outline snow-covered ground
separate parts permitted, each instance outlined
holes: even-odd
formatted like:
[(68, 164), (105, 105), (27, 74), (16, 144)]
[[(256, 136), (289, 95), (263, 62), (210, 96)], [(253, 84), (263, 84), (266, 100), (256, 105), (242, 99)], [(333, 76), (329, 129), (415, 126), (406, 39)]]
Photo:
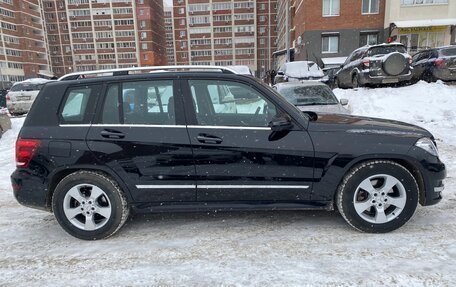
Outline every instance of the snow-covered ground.
[(348, 226), (336, 212), (285, 211), (263, 212), (194, 213), (138, 215), (131, 219), (117, 235), (107, 240), (88, 242), (75, 239), (64, 232), (51, 214), (20, 206), (13, 197), (8, 175), (14, 170), (14, 142), (24, 118), (12, 119), (13, 129), (7, 132), (0, 141), (0, 286), (175, 286), (456, 286), (456, 280), (456, 152), (456, 86), (447, 86), (441, 83), (428, 84), (420, 82), (409, 87), (348, 90), (334, 90), (338, 98), (348, 98), (354, 114), (389, 118), (420, 125), (430, 130), (436, 136), (441, 156), (449, 168), (443, 202), (435, 206), (420, 207), (411, 221), (402, 228), (392, 233), (377, 235), (359, 233)]

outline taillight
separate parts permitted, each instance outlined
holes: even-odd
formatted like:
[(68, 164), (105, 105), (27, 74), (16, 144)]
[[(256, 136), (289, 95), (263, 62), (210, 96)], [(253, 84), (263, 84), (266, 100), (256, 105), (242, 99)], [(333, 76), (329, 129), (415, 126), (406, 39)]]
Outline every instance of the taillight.
[(363, 63), (365, 67), (369, 67), (370, 65), (370, 60), (368, 59), (363, 59)]
[(10, 101), (10, 97), (7, 93), (6, 98), (7, 99), (5, 100)]
[(446, 61), (442, 58), (437, 58), (434, 63), (436, 67), (439, 67), (440, 68), (444, 66), (445, 62)]
[(411, 57), (408, 58), (409, 65), (411, 65), (413, 61)]
[(19, 168), (27, 168), (38, 147), (40, 143), (40, 141), (39, 140), (31, 139), (21, 139), (19, 138), (16, 143), (16, 166)]

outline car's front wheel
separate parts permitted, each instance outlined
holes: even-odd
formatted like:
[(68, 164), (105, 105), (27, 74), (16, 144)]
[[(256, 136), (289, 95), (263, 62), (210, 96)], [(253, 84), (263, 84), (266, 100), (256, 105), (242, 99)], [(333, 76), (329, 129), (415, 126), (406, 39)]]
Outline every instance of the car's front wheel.
[(416, 181), (412, 174), (403, 166), (391, 161), (384, 161), (376, 160), (362, 163), (352, 168), (344, 178), (338, 189), (336, 197), (336, 203), (339, 211), (346, 221), (353, 227), (363, 232), (380, 233), (392, 231), (404, 225), (413, 215), (417, 207), (419, 196), (419, 189)]
[(57, 186), (53, 195), (52, 204), (55, 217), (64, 230), (73, 236), (86, 240), (93, 240), (106, 238), (112, 235), (123, 226), (129, 214), (129, 208), (125, 197), (117, 183), (110, 178), (100, 173), (89, 171), (79, 171), (66, 176)]

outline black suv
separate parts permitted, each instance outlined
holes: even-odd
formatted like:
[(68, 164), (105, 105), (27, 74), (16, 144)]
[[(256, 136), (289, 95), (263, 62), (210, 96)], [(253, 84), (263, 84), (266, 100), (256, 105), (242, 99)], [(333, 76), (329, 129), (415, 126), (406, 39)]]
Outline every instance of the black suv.
[(360, 86), (388, 84), (404, 82), (410, 81), (412, 74), (412, 68), (410, 67), (411, 57), (407, 53), (405, 47), (399, 43), (392, 43), (390, 44), (382, 44), (362, 47), (352, 52), (336, 74), (336, 82), (339, 88), (356, 88)]
[(429, 82), (433, 82), (437, 80), (450, 81), (456, 81), (456, 45), (443, 47), (430, 49), (422, 51), (414, 55), (412, 59), (413, 75), (412, 81), (424, 80)]
[[(82, 239), (101, 239), (113, 234), (125, 223), (130, 211), (139, 212), (214, 210), (338, 209), (349, 224), (361, 231), (378, 233), (396, 230), (411, 218), (418, 204), (433, 205), (441, 200), (446, 167), (439, 159), (433, 136), (422, 128), (400, 122), (345, 115), (318, 115), (312, 112), (302, 112), (268, 86), (251, 77), (230, 74), (228, 69), (212, 67), (218, 71), (182, 71), (135, 74), (118, 73), (90, 78), (61, 81), (46, 84), (35, 101), (20, 132), (16, 145), (17, 168), (11, 176), (14, 195), (21, 204), (53, 212), (61, 226), (70, 234)], [(243, 91), (250, 97), (236, 99), (230, 90)]]

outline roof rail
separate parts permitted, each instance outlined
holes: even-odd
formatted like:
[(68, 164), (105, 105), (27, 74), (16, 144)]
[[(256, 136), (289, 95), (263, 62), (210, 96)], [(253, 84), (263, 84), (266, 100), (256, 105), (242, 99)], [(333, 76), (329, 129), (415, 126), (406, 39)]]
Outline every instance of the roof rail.
[(194, 65), (175, 65), (173, 66), (153, 66), (139, 67), (123, 68), (113, 69), (99, 70), (79, 72), (70, 73), (63, 76), (58, 79), (58, 81), (69, 80), (74, 80), (84, 78), (89, 78), (101, 76), (116, 76), (127, 75), (131, 72), (136, 73), (143, 72), (164, 72), (172, 70), (218, 70), (223, 73), (232, 74), (238, 74), (234, 70), (226, 67), (220, 66)]

